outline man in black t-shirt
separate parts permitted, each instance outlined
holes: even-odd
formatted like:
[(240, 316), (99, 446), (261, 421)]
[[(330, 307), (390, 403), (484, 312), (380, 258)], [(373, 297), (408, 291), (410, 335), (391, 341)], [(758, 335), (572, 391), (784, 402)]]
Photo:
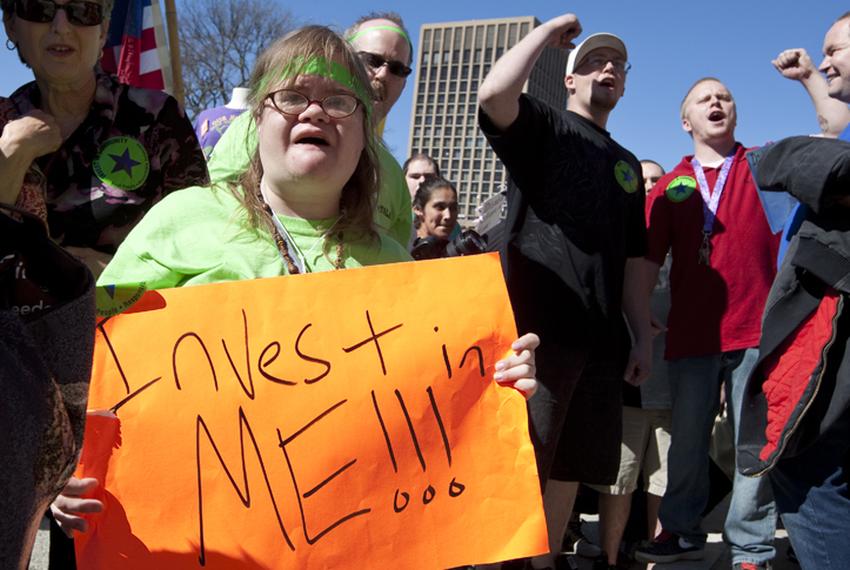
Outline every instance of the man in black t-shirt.
[[(639, 161), (612, 139), (605, 129), (609, 115), (623, 94), (628, 65), (626, 46), (612, 34), (592, 34), (570, 53), (564, 82), (569, 95), (566, 113), (521, 93), (535, 63), (547, 45), (571, 49), (582, 28), (574, 14), (561, 15), (534, 29), (496, 63), (479, 90), (480, 126), (519, 190), (509, 194), (508, 239), (503, 254), (507, 282), (519, 330), (540, 333), (542, 343), (536, 354), (540, 388), (529, 409), (552, 551), (557, 553), (579, 482), (611, 484), (617, 475), (621, 434), (621, 380), (639, 385), (648, 375), (651, 359), (649, 312), (640, 263), (646, 248), (643, 186)], [(532, 561), (534, 567), (553, 566), (552, 554)], [(635, 341), (629, 352), (629, 337), (623, 312)]]

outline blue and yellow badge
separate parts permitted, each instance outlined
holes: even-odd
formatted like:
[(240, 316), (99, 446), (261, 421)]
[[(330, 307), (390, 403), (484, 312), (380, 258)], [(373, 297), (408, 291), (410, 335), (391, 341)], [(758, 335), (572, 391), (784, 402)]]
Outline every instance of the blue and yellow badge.
[(690, 197), (694, 192), (697, 186), (696, 180), (692, 177), (688, 176), (679, 176), (672, 180), (666, 187), (665, 194), (669, 200), (675, 203), (679, 203), (684, 201)]
[(134, 190), (142, 186), (147, 179), (150, 169), (150, 162), (145, 147), (137, 140), (130, 137), (121, 136), (110, 138), (102, 144), (93, 165), (94, 174), (104, 183), (115, 188), (126, 190)]
[(616, 180), (627, 193), (634, 193), (638, 188), (639, 182), (638, 177), (633, 168), (625, 161), (621, 160), (616, 163), (614, 171)]

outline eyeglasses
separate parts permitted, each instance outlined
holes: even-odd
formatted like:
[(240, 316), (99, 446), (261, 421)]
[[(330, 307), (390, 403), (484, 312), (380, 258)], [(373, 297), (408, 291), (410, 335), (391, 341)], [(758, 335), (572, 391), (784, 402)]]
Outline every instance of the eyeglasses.
[(356, 110), (360, 102), (355, 96), (348, 94), (338, 94), (330, 95), (320, 100), (313, 100), (298, 91), (287, 89), (282, 89), (267, 95), (276, 110), (285, 115), (299, 115), (308, 109), (313, 103), (317, 103), (328, 116), (337, 119), (341, 119), (352, 115)]
[(363, 63), (367, 66), (375, 70), (379, 69), (385, 65), (390, 73), (399, 77), (404, 78), (411, 74), (412, 69), (400, 61), (394, 60), (388, 60), (378, 54), (363, 51), (359, 51), (358, 55)]
[(619, 73), (627, 73), (632, 67), (630, 63), (624, 60), (598, 55), (590, 56), (583, 60), (582, 65), (587, 65), (594, 69), (602, 69), (610, 62), (615, 71)]
[(15, 14), (23, 20), (38, 23), (49, 23), (53, 21), (58, 10), (64, 10), (69, 22), (78, 26), (93, 26), (101, 24), (104, 19), (103, 5), (95, 2), (76, 0), (63, 4), (59, 4), (52, 0), (15, 0)]

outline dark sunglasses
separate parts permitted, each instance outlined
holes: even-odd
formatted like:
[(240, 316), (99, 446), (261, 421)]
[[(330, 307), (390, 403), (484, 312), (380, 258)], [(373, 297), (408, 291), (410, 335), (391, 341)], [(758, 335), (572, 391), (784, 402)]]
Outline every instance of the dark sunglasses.
[(80, 0), (74, 0), (65, 4), (58, 4), (52, 0), (15, 0), (15, 15), (24, 20), (37, 23), (49, 23), (53, 21), (58, 10), (64, 10), (70, 23), (80, 26), (91, 26), (100, 25), (104, 19), (103, 7), (100, 3)]
[(405, 78), (411, 74), (412, 69), (400, 61), (394, 60), (388, 60), (377, 54), (369, 52), (361, 51), (357, 54), (366, 66), (376, 70), (386, 65), (389, 72), (399, 77)]

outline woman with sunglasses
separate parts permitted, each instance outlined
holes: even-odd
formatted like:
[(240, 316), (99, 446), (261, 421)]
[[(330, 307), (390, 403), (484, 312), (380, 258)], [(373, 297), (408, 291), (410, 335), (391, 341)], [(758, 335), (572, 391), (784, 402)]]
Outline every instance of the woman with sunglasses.
[[(247, 168), (236, 181), (191, 188), (170, 195), (152, 209), (129, 235), (99, 279), (99, 284), (145, 284), (148, 290), (310, 272), (327, 271), (411, 260), (406, 251), (394, 240), (375, 229), (375, 203), (379, 174), (372, 106), (373, 96), (365, 70), (348, 44), (328, 28), (309, 25), (277, 41), (258, 59), (250, 83), (250, 111), (256, 123), (258, 142)], [(529, 397), (535, 387), (534, 349), (539, 341), (533, 333), (517, 340), (511, 345), (516, 354), (497, 365), (496, 381), (511, 384)], [(86, 531), (87, 526), (80, 514), (100, 511), (100, 501), (63, 495), (53, 505), (54, 516), (66, 530)], [(76, 488), (93, 489), (95, 480), (74, 480)]]
[(17, 51), (22, 62), (32, 69), (35, 79), (6, 98), (0, 98), (0, 202), (16, 205), (41, 216), (48, 223), (51, 237), (86, 262), (96, 275), (143, 213), (167, 192), (207, 181), (205, 161), (190, 124), (174, 99), (162, 92), (128, 87), (100, 71), (97, 65), (107, 36), (113, 0), (0, 0), (7, 37), (6, 48)]

